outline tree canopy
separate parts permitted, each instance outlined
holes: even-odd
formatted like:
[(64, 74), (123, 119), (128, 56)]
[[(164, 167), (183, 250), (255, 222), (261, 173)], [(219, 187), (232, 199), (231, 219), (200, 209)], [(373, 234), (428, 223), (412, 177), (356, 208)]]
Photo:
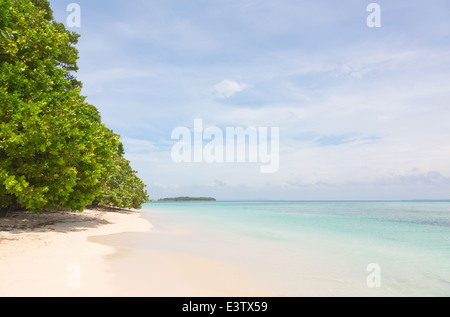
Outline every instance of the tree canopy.
[(81, 95), (81, 84), (72, 73), (77, 70), (78, 52), (74, 46), (78, 40), (78, 34), (67, 31), (64, 25), (53, 20), (53, 15), (47, 0), (3, 0), (0, 4), (0, 209), (7, 210), (20, 208), (36, 212), (58, 209), (83, 210), (85, 206), (98, 203), (114, 206), (139, 208), (148, 198), (145, 186), (123, 157), (124, 151), (118, 135), (104, 125), (97, 109), (86, 102), (86, 98)]

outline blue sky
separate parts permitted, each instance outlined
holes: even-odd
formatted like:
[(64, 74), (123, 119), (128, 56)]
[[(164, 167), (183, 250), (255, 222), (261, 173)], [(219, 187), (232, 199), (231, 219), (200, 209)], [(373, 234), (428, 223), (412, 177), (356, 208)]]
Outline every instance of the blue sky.
[[(222, 200), (253, 199), (450, 199), (450, 2), (446, 1), (377, 1), (381, 8), (381, 28), (370, 28), (366, 25), (368, 0), (320, 1), (283, 0), (279, 1), (247, 0), (90, 1), (77, 1), (81, 9), (81, 27), (71, 29), (82, 35), (79, 44), (80, 57), (78, 77), (84, 84), (83, 93), (100, 111), (106, 125), (121, 135), (129, 160), (147, 185), (151, 197), (155, 199), (180, 195), (213, 196)], [(173, 163), (170, 150), (176, 141), (170, 139), (172, 130), (180, 126), (192, 128), (196, 118), (202, 119), (205, 127), (278, 127), (280, 131), (280, 168), (276, 174), (260, 174), (260, 163)], [(52, 1), (56, 19), (66, 22), (68, 1)]]

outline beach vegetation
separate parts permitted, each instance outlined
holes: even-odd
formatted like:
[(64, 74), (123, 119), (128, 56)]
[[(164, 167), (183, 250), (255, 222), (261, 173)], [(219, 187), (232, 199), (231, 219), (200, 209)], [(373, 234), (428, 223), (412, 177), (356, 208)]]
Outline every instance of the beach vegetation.
[[(108, 205), (137, 208), (148, 199), (144, 184), (138, 178), (125, 159), (122, 145), (119, 140), (119, 136), (102, 123), (99, 111), (81, 95), (81, 83), (74, 76), (77, 67), (78, 52), (75, 47), (79, 37), (75, 33), (67, 31), (64, 25), (54, 21), (48, 0), (2, 0), (0, 4), (0, 210), (24, 209), (36, 212), (59, 209), (80, 211), (94, 202), (101, 202)], [(104, 192), (107, 187), (116, 194), (117, 198), (108, 200)], [(126, 186), (114, 188), (123, 179)]]
[(146, 186), (141, 179), (137, 176), (137, 172), (132, 169), (129, 161), (119, 154), (115, 159), (115, 163), (117, 170), (109, 179), (108, 181), (103, 183), (100, 193), (93, 204), (96, 205), (102, 205), (113, 206), (121, 208), (140, 208), (143, 202), (149, 201), (149, 197), (145, 189)]

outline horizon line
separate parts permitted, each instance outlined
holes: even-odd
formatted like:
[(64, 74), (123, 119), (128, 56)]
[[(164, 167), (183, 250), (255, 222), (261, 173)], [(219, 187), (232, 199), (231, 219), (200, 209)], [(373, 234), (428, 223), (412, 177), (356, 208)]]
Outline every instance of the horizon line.
[[(279, 199), (253, 199), (245, 200), (239, 199), (221, 200), (217, 200), (214, 202), (409, 202), (430, 201), (434, 202), (439, 201), (443, 201), (450, 202), (450, 198), (445, 199), (327, 199), (305, 200)], [(158, 202), (158, 199), (154, 199), (153, 201), (149, 201), (146, 203)], [(186, 202), (203, 202), (201, 201), (183, 201)], [(212, 202), (210, 201), (203, 201), (206, 202)], [(177, 202), (183, 202), (182, 200)], [(159, 199), (164, 199), (163, 197)]]

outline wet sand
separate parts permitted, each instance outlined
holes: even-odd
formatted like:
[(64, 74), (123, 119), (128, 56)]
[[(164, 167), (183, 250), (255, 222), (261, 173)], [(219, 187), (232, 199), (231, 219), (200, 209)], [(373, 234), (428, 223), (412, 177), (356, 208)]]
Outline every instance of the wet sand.
[(144, 215), (153, 225), (152, 231), (143, 233), (125, 233), (94, 237), (89, 240), (117, 248), (117, 253), (105, 257), (105, 261), (119, 277), (113, 283), (115, 288), (125, 290), (124, 295), (137, 296), (218, 297), (286, 297), (341, 296), (393, 296), (384, 289), (369, 289), (366, 284), (366, 273), (363, 268), (361, 275), (355, 275), (351, 270), (343, 271), (333, 254), (326, 254), (319, 250), (304, 249), (296, 259), (286, 250), (278, 248), (277, 244), (263, 243), (231, 234), (216, 227), (192, 221), (187, 217), (173, 216), (163, 212), (143, 211)]
[(259, 243), (219, 230), (213, 226), (208, 226), (154, 211), (123, 211), (87, 210), (82, 213), (49, 213), (42, 215), (19, 213), (13, 217), (0, 219), (0, 297), (42, 297), (266, 297), (337, 296), (389, 296), (383, 289), (369, 289), (365, 284), (365, 276), (347, 275), (333, 265), (336, 259), (331, 255), (306, 249), (301, 254), (301, 258), (292, 259), (289, 253), (269, 243)]

